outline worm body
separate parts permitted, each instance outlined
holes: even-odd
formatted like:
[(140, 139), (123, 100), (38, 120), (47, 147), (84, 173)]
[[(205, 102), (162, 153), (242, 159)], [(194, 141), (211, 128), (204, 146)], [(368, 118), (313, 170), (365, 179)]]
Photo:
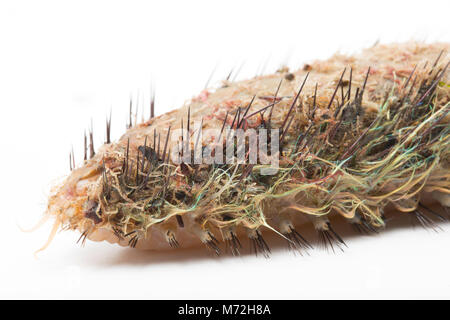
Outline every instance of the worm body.
[[(107, 241), (126, 246), (157, 250), (204, 245), (217, 255), (226, 249), (235, 256), (248, 249), (264, 255), (270, 254), (270, 246), (262, 235), (273, 232), (284, 238), (291, 248), (302, 251), (311, 248), (314, 239), (307, 239), (302, 233), (302, 228), (315, 228), (318, 237), (326, 246), (343, 247), (346, 243), (333, 227), (333, 217), (340, 216), (361, 232), (372, 233), (385, 226), (384, 214), (388, 210), (413, 217), (427, 227), (444, 217), (433, 209), (435, 204), (447, 211), (450, 206), (450, 90), (447, 52), (450, 46), (442, 43), (430, 44), (407, 43), (374, 46), (355, 56), (336, 55), (325, 61), (314, 61), (293, 73), (284, 67), (275, 73), (237, 82), (223, 81), (222, 87), (203, 91), (180, 109), (155, 117), (152, 103), (152, 117), (146, 122), (132, 125), (118, 141), (111, 142), (108, 122), (106, 143), (97, 150), (85, 139), (85, 160), (80, 167), (74, 167), (64, 183), (56, 188), (49, 200), (47, 214), (56, 218), (54, 232), (59, 228), (78, 230), (83, 240)], [(243, 132), (244, 138), (240, 139), (236, 132)], [(234, 148), (227, 154), (226, 145)], [(257, 148), (251, 149), (252, 139)]]

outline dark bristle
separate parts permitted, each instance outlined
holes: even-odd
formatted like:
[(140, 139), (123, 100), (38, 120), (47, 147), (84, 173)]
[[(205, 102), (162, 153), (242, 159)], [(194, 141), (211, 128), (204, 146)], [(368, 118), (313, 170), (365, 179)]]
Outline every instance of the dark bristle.
[(234, 70), (234, 68), (232, 68), (225, 80), (228, 81), (229, 81), (230, 78)]
[(233, 129), (235, 123), (239, 116), (240, 110), (240, 108), (238, 108), (236, 112), (231, 125), (231, 129)]
[[(355, 71), (356, 86), (352, 82), (352, 68), (348, 67), (324, 74), (318, 70), (305, 73), (300, 80), (298, 75), (281, 91), (282, 80), (274, 80), (285, 75), (285, 69), (272, 76), (269, 89), (260, 91), (261, 95), (252, 95), (261, 85), (255, 82), (242, 82), (212, 94), (216, 101), (213, 114), (203, 118), (196, 110), (201, 104), (186, 105), (177, 111), (179, 115), (165, 121), (154, 119), (154, 93), (151, 87), (150, 120), (137, 126), (137, 107), (144, 104), (141, 96), (134, 97), (135, 113), (131, 97), (128, 128), (134, 127), (115, 143), (111, 143), (111, 112), (106, 118), (106, 145), (95, 151), (92, 124), (84, 131), (84, 160), (91, 159), (75, 171), (72, 176), (86, 175), (96, 186), (86, 191), (87, 202), (84, 197), (79, 219), (73, 219), (63, 226), (82, 231), (79, 242), (97, 227), (105, 227), (131, 247), (152, 232), (160, 231), (165, 247), (185, 246), (182, 228), (218, 255), (224, 250), (222, 240), (232, 255), (237, 256), (244, 252), (237, 236), (246, 231), (253, 252), (268, 258), (272, 252), (263, 236), (271, 230), (287, 240), (289, 249), (302, 253), (313, 247), (290, 221), (289, 217), (313, 224), (323, 246), (335, 252), (344, 251), (346, 246), (334, 219), (346, 221), (360, 234), (378, 233), (384, 225), (380, 212), (390, 212), (387, 206), (411, 212), (405, 215), (419, 222), (425, 228), (438, 229), (437, 223), (447, 219), (442, 210), (419, 203), (417, 208), (410, 208), (420, 196), (419, 189), (435, 191), (434, 197), (442, 202), (446, 200), (439, 197), (446, 187), (438, 169), (447, 154), (445, 141), (447, 130), (445, 119), (450, 111), (444, 79), (450, 65), (441, 51), (434, 64), (432, 73), (410, 64), (404, 73), (404, 65), (394, 63), (388, 70), (397, 70), (401, 76), (397, 79), (394, 73), (377, 72), (369, 67)], [(260, 165), (247, 162), (257, 153), (252, 151), (253, 130), (270, 131), (274, 106), (284, 110), (276, 110), (272, 124), (280, 138), (257, 137)], [(231, 122), (231, 129), (226, 138), (231, 140), (233, 162), (217, 163), (218, 150), (208, 149), (223, 143)], [(218, 141), (209, 134), (202, 145), (203, 119), (207, 128), (223, 121)], [(159, 127), (172, 121), (180, 129), (180, 117), (182, 136), (169, 144), (171, 126)], [(279, 172), (265, 176), (266, 160), (279, 160)], [(190, 162), (192, 147), (196, 157), (199, 150), (209, 157), (203, 162)], [(230, 138), (231, 130), (248, 129), (242, 145), (239, 133)], [(76, 170), (73, 147), (69, 155), (70, 170)], [(318, 83), (309, 78), (316, 78), (325, 84), (318, 93)], [(247, 85), (245, 92), (233, 91), (236, 86)], [(97, 204), (96, 209), (86, 210), (89, 203)], [(238, 159), (245, 148), (245, 162)], [(174, 161), (170, 162), (172, 143)], [(215, 236), (220, 234), (224, 237), (218, 241)], [(87, 167), (95, 171), (82, 172)], [(349, 79), (346, 74), (346, 68), (350, 69)], [(281, 228), (277, 232), (271, 224)], [(265, 78), (254, 81), (267, 82)], [(395, 184), (394, 192), (389, 184)], [(197, 132), (199, 116), (201, 121)]]
[(208, 87), (211, 80), (215, 73), (218, 66), (219, 65), (216, 65), (210, 74), (210, 75), (205, 84), (204, 90), (205, 88), (205, 91)]
[(186, 177), (189, 177), (190, 176), (190, 172), (191, 172), (188, 165), (183, 162), (180, 165), (180, 170), (182, 174)]
[(362, 100), (365, 89), (370, 72), (371, 68), (369, 65), (368, 71), (367, 71), (365, 79), (360, 93), (359, 101), (361, 102)]
[(269, 258), (271, 253), (270, 249), (259, 230), (255, 230), (255, 236), (251, 237), (250, 240), (251, 240), (253, 249), (256, 256), (258, 255), (258, 252), (262, 254), (265, 258)]
[(341, 246), (342, 245), (347, 246), (340, 236), (336, 233), (329, 222), (326, 223), (327, 229), (318, 229), (319, 237), (323, 247), (328, 251), (329, 248), (331, 248), (333, 252), (334, 253), (335, 253), (334, 246), (335, 244), (342, 252), (344, 251)]
[[(181, 134), (182, 132), (181, 137), (181, 157), (185, 156), (184, 155), (184, 128), (183, 119), (181, 119)], [(156, 143), (156, 137), (154, 140), (154, 146)]]
[(316, 98), (317, 100), (317, 93), (318, 85), (316, 82), (315, 89), (313, 99), (313, 110), (310, 118), (311, 118), (312, 122), (314, 119), (315, 114), (317, 107), (317, 103)]
[[(147, 158), (146, 159), (147, 143), (147, 136), (145, 136), (144, 143), (144, 148), (138, 147), (138, 154), (140, 150), (143, 154), (141, 166), (143, 172), (145, 172), (145, 161)], [(150, 161), (149, 162), (150, 164)]]
[(173, 232), (169, 231), (167, 233), (167, 239), (170, 246), (170, 247), (174, 248), (178, 248), (179, 246), (179, 244)]
[(129, 153), (130, 139), (128, 138), (127, 142), (126, 157), (126, 165), (128, 169), (129, 157)]
[(432, 73), (434, 69), (437, 65), (444, 52), (444, 49), (442, 49), (439, 54), (432, 66), (430, 72), (429, 70), (429, 75), (431, 75), (431, 73)]
[(227, 111), (223, 122), (219, 136), (217, 141), (220, 142), (221, 137), (223, 133), (223, 131), (225, 127), (229, 112)]
[(119, 240), (122, 240), (124, 236), (124, 235), (123, 231), (115, 227), (112, 227), (113, 233), (117, 236)]
[(258, 72), (257, 70), (257, 76), (259, 76), (263, 75), (266, 69), (269, 62), (270, 56), (264, 61), (264, 62), (261, 66), (261, 71)]
[(238, 238), (234, 232), (230, 232), (230, 238), (225, 240), (226, 247), (227, 251), (229, 249), (231, 252), (233, 256), (239, 256), (240, 254), (240, 249), (242, 249), (242, 246)]
[(301, 249), (311, 249), (313, 248), (309, 242), (291, 226), (289, 228), (289, 232), (287, 232), (283, 235), (290, 241), (286, 241), (288, 242), (289, 249), (292, 250), (299, 251), (301, 254)]
[(129, 111), (129, 118), (128, 129), (132, 127), (132, 98), (130, 95)]
[(295, 115), (292, 115), (292, 116), (287, 124), (286, 128), (283, 130), (280, 138), (280, 145), (282, 145), (286, 132), (287, 133), (292, 122), (295, 117)]
[(438, 219), (443, 222), (448, 220), (445, 217), (438, 213), (434, 210), (423, 204), (419, 202), (419, 206), (424, 209), (428, 212), (430, 213), (434, 216), (438, 218)]
[(179, 146), (183, 144), (179, 141), (177, 143), (178, 151), (178, 162), (181, 163), (182, 152), (181, 148), (182, 150), (182, 146)]
[[(191, 111), (191, 106), (189, 106), (188, 109), (187, 124), (187, 138), (188, 138), (189, 138), (190, 132), (190, 125), (191, 119), (190, 121)], [(187, 139), (185, 139), (187, 140), (189, 140)]]
[(343, 160), (352, 154), (352, 153), (356, 148), (356, 147), (359, 143), (366, 135), (375, 124), (376, 123), (377, 123), (379, 119), (377, 116), (377, 118), (373, 120), (373, 121), (370, 125), (357, 139), (347, 150), (348, 151), (344, 152), (340, 159), (341, 160)]
[(72, 147), (72, 153), (71, 151), (72, 155), (72, 166), (74, 170), (76, 167), (75, 158), (73, 146)]
[(341, 115), (340, 119), (332, 129), (329, 134), (329, 140), (331, 141), (334, 137), (337, 132), (343, 121), (343, 116)]
[(245, 120), (245, 118), (249, 110), (255, 99), (256, 95), (254, 95), (252, 99), (248, 105), (245, 112), (244, 113), (241, 120), (240, 121), (237, 126), (237, 128), (241, 128), (241, 125), (242, 127)]
[(406, 81), (403, 86), (403, 88), (406, 88), (408, 85), (416, 69), (417, 65), (415, 65), (412, 71), (408, 77)]
[(219, 243), (215, 236), (209, 231), (207, 231), (207, 233), (212, 240), (213, 242), (218, 244)]
[(239, 117), (240, 112), (240, 108), (237, 109), (239, 110), (237, 110), (232, 122), (230, 129), (231, 129), (228, 133), (227, 137), (226, 138), (227, 142), (229, 139), (231, 134), (231, 130), (232, 130), (236, 121)]
[(436, 224), (436, 222), (425, 214), (424, 212), (419, 209), (417, 209), (413, 211), (412, 214), (419, 222), (424, 229), (431, 229), (436, 232), (438, 232), (438, 228), (440, 230), (442, 230), (442, 228)]
[(105, 163), (103, 158), (102, 163), (102, 175), (103, 189), (103, 193), (107, 200), (110, 196), (110, 186), (108, 182), (107, 176)]
[(138, 235), (134, 235), (129, 241), (128, 243), (130, 247), (135, 248), (139, 240)]
[(100, 223), (104, 220), (101, 217), (101, 207), (100, 207), (98, 202), (92, 200), (88, 200), (90, 201), (87, 201), (83, 212), (84, 213), (84, 217), (89, 219), (93, 221), (96, 224)]
[(416, 106), (420, 105), (421, 102), (432, 93), (445, 73), (447, 69), (450, 64), (450, 60), (439, 74), (432, 84), (429, 88), (423, 95), (416, 104)]
[(140, 153), (138, 149), (137, 152), (138, 150), (136, 157), (136, 173), (135, 177), (136, 185), (140, 184), (139, 183), (139, 179), (140, 177), (139, 175), (140, 169), (139, 164), (140, 166)]
[(214, 251), (217, 256), (221, 255), (220, 254), (220, 249), (218, 245), (219, 243), (218, 241), (211, 232), (207, 231), (207, 233), (209, 237), (209, 239), (204, 242), (207, 246), (210, 249)]
[(69, 155), (69, 159), (70, 171), (74, 170), (76, 166), (75, 163), (75, 159), (73, 147), (72, 145), (71, 151)]
[(111, 112), (108, 120), (108, 117), (106, 120), (106, 144), (112, 143), (111, 142), (111, 114), (112, 116)]
[[(279, 83), (275, 93), (274, 96), (274, 102), (276, 102), (278, 94), (279, 91), (283, 80), (282, 78)], [(268, 125), (270, 128), (271, 121), (273, 110), (275, 104), (274, 104), (271, 109), (270, 114), (269, 112)]]
[[(165, 161), (167, 148), (170, 134), (171, 126), (169, 126), (168, 132), (167, 134), (165, 143), (162, 157), (162, 162), (164, 163)], [(168, 158), (170, 157), (169, 155)]]
[(295, 97), (287, 114), (280, 128), (281, 132), (284, 132), (285, 130), (284, 128), (290, 116), (297, 101), (300, 95), (307, 80), (310, 73), (308, 72), (305, 77), (302, 84), (299, 89), (298, 92)]
[(136, 104), (135, 102), (136, 107), (135, 108), (134, 123), (136, 125), (138, 124), (138, 120), (139, 106), (139, 97), (140, 99), (139, 89), (136, 94)]
[(232, 81), (236, 81), (235, 80), (240, 73), (240, 72), (242, 69), (245, 63), (245, 61), (243, 61), (234, 75)]
[[(330, 234), (327, 230), (319, 230), (318, 232), (320, 241), (323, 247), (328, 251), (331, 246), (331, 248), (334, 254), (335, 252), (333, 244), (333, 239)], [(343, 251), (342, 248), (341, 250)]]
[(178, 225), (180, 228), (184, 228), (184, 224), (182, 216), (177, 214), (178, 215), (175, 215)]
[(329, 103), (327, 107), (327, 109), (331, 109), (330, 108), (333, 102), (336, 95), (338, 89), (341, 84), (343, 77), (346, 71), (346, 68), (344, 68), (344, 69), (337, 84), (335, 89), (332, 95)]
[(150, 109), (150, 119), (153, 119), (155, 116), (155, 92), (153, 88), (151, 86), (150, 92), (151, 92)]
[(262, 113), (263, 113), (268, 109), (272, 107), (272, 109), (274, 105), (278, 103), (279, 102), (276, 102), (272, 103), (254, 112), (249, 115), (246, 116), (245, 119), (246, 120), (257, 114)]
[(216, 255), (219, 256), (220, 254), (220, 249), (216, 243), (212, 240), (209, 240), (205, 242), (205, 243), (209, 249), (213, 250)]
[(79, 238), (76, 243), (78, 244), (81, 240), (81, 245), (84, 246), (85, 244), (88, 233), (88, 230), (85, 230), (81, 235)]
[(333, 115), (334, 119), (337, 119), (337, 117), (340, 111), (345, 103), (344, 98), (340, 104), (338, 100), (338, 106), (335, 111)]
[(87, 159), (87, 149), (88, 151), (87, 142), (87, 136), (85, 131), (84, 134), (84, 161), (88, 160)]
[(352, 66), (350, 69), (349, 83), (348, 94), (347, 94), (349, 101), (351, 97), (352, 79)]
[(301, 144), (302, 146), (302, 142), (303, 142), (305, 137), (308, 136), (308, 135), (310, 131), (313, 126), (313, 122), (312, 124), (311, 122), (304, 134), (302, 132), (297, 140), (297, 141), (294, 153), (296, 153), (303, 150), (303, 149), (307, 144), (307, 143), (300, 149)]
[(239, 183), (240, 182), (246, 178), (252, 171), (252, 170), (255, 165), (256, 164), (248, 164), (246, 168), (244, 170), (239, 179)]
[(93, 138), (93, 127), (91, 123), (91, 128), (89, 133), (90, 143), (90, 159), (92, 159), (95, 155), (94, 143)]

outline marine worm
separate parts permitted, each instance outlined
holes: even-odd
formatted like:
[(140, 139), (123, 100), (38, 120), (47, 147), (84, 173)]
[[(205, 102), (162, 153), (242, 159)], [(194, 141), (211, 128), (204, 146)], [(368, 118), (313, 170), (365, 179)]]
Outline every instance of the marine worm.
[(110, 135), (111, 119), (106, 120), (106, 143), (95, 150), (92, 129), (84, 139), (84, 161), (77, 167), (72, 153), (70, 157), (70, 174), (61, 185), (55, 187), (49, 199), (46, 217), (55, 217), (53, 230), (47, 245), (59, 229), (79, 230), (81, 240), (106, 241), (132, 247), (157, 250), (203, 245), (217, 255), (225, 251), (237, 256), (245, 250), (268, 256), (271, 250), (265, 234), (274, 233), (283, 238), (291, 249), (303, 251), (311, 249), (316, 239), (309, 239), (302, 230), (314, 228), (321, 243), (331, 248), (344, 248), (346, 243), (333, 226), (333, 217), (341, 217), (361, 233), (376, 233), (386, 225), (385, 212), (390, 211), (397, 215), (409, 215), (425, 227), (435, 227), (437, 220), (444, 220), (450, 206), (450, 95), (448, 50), (450, 45), (446, 43), (412, 43), (376, 45), (352, 56), (336, 54), (327, 60), (311, 62), (299, 70), (291, 71), (285, 67), (272, 74), (236, 82), (227, 77), (218, 88), (207, 88), (179, 109), (155, 117), (155, 99), (149, 104), (151, 118), (141, 123), (133, 123), (130, 111), (129, 129), (115, 142)]

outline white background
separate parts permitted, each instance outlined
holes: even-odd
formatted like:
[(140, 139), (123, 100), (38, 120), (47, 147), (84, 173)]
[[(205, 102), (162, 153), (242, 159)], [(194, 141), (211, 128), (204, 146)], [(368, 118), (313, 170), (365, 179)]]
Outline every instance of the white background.
[(211, 84), (217, 86), (233, 67), (244, 65), (238, 79), (247, 78), (261, 72), (272, 72), (283, 63), (295, 68), (314, 58), (325, 58), (338, 51), (352, 53), (379, 40), (383, 43), (413, 39), (423, 41), (450, 41), (448, 18), (450, 6), (448, 1), (288, 1), (191, 1), (0, 1), (0, 182), (0, 298), (194, 298), (450, 298), (450, 227), (444, 224), (440, 233), (407, 227), (390, 229), (375, 237), (347, 237), (348, 249), (343, 253), (334, 254), (316, 250), (306, 257), (293, 256), (284, 248), (276, 249), (270, 260), (252, 256), (214, 258), (204, 250), (162, 253), (144, 252), (121, 248), (104, 243), (88, 242), (84, 248), (74, 244), (79, 236), (72, 232), (60, 232), (49, 248), (35, 259), (32, 253), (46, 241), (50, 224), (31, 234), (19, 231), (18, 224), (28, 228), (38, 221), (44, 211), (50, 186), (68, 173), (68, 157), (72, 144), (79, 163), (81, 158), (83, 133), (93, 120), (96, 146), (104, 141), (105, 116), (113, 110), (113, 137), (117, 138), (124, 132), (127, 116), (129, 95), (139, 96), (147, 118), (150, 83), (156, 84), (157, 114), (171, 110), (201, 91), (212, 71), (216, 69)]

